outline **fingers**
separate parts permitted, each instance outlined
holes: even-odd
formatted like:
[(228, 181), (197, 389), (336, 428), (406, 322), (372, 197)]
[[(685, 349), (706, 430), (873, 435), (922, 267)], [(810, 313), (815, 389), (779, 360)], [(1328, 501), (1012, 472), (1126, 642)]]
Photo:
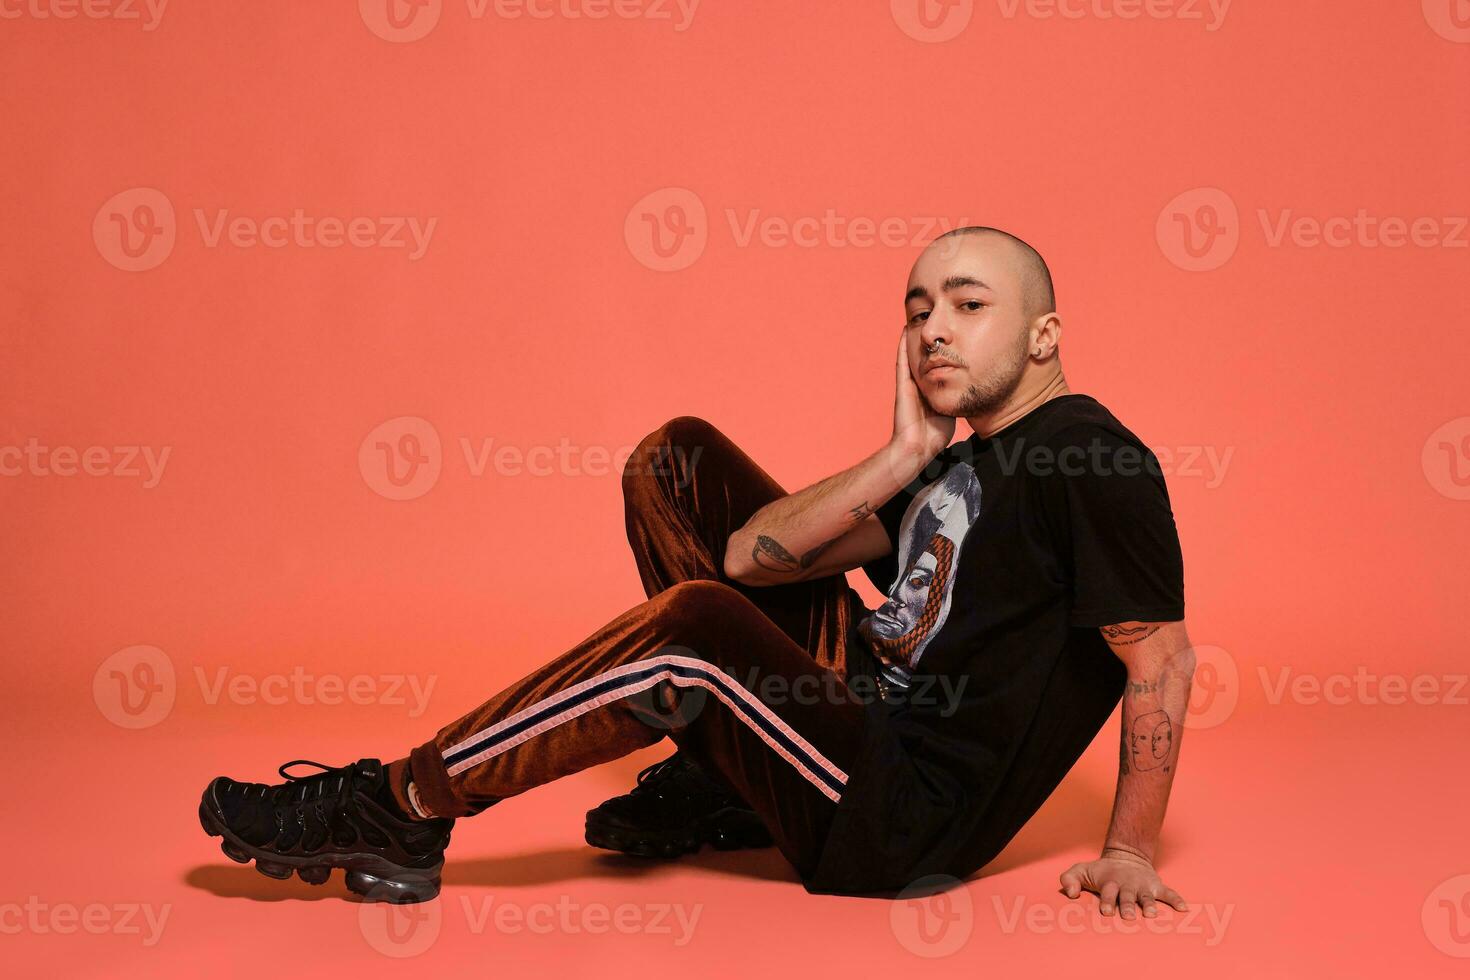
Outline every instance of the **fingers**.
[(1188, 905), (1180, 894), (1171, 888), (1163, 887), (1158, 891), (1158, 898), (1178, 911), (1187, 911)]
[(1070, 899), (1078, 899), (1082, 889), (1082, 877), (1081, 870), (1083, 866), (1079, 862), (1060, 875), (1060, 880), (1064, 894)]
[(1099, 910), (1105, 915), (1113, 915), (1119, 892), (1119, 884), (1115, 881), (1107, 881), (1099, 892), (1100, 900)]
[(1137, 892), (1130, 888), (1121, 889), (1119, 897), (1119, 906), (1118, 911), (1120, 916), (1125, 919), (1132, 919), (1136, 917), (1138, 911), (1137, 898)]
[(1149, 894), (1143, 894), (1139, 896), (1139, 905), (1143, 916), (1153, 918), (1157, 916), (1157, 907), (1153, 896)]

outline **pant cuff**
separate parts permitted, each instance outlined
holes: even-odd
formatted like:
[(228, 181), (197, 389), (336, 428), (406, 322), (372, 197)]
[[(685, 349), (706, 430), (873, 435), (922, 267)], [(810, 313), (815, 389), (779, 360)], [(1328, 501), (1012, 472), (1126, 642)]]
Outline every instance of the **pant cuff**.
[(433, 740), (413, 749), (410, 755), (409, 775), (416, 787), (421, 802), (434, 817), (461, 817), (477, 813), (481, 809), (466, 803), (453, 791), (441, 751)]

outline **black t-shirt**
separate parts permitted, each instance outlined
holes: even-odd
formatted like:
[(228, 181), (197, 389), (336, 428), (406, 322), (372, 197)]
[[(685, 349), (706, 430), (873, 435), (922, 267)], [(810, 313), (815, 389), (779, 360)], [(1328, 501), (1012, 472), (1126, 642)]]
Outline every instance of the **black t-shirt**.
[(973, 436), (944, 450), (923, 473), (876, 512), (895, 548), (863, 569), (889, 600), (859, 625), (870, 671), (881, 673), (896, 694), (869, 702), (865, 737), (832, 823), (818, 867), (803, 883), (812, 892), (850, 893), (901, 889), (927, 874), (966, 876), (996, 856), (1057, 785), (1108, 718), (1122, 694), (1126, 671), (1097, 628), (1127, 621), (1171, 622), (1184, 619), (1182, 558), (1165, 484), (1155, 455), (1093, 397), (1073, 394), (1053, 398), (989, 438)]

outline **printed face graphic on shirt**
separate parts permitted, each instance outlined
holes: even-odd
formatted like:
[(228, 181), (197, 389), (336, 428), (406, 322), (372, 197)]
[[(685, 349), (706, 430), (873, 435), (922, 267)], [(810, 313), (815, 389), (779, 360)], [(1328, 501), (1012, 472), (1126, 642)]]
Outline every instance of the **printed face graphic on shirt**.
[(964, 536), (979, 515), (980, 487), (971, 465), (959, 462), (940, 479), (926, 487), (907, 508), (899, 530), (898, 577), (888, 590), (888, 600), (859, 624), (860, 631), (883, 660), (910, 668), (916, 666), (932, 638), (941, 630), (950, 612), (952, 591)]

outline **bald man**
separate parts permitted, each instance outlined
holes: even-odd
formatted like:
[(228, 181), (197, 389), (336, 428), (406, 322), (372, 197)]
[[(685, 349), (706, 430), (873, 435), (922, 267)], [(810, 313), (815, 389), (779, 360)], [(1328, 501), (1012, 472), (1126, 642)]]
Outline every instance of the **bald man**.
[[(1182, 557), (1162, 473), (1153, 453), (1094, 398), (1070, 391), (1058, 353), (1062, 329), (1047, 263), (1025, 241), (993, 228), (963, 227), (934, 240), (915, 261), (904, 293), (905, 322), (897, 342), (893, 428), (889, 440), (856, 464), (797, 493), (788, 493), (707, 421), (676, 417), (642, 440), (623, 472), (627, 533), (648, 598), (387, 766), (372, 758), (342, 767), (288, 762), (277, 785), (216, 778), (204, 791), (199, 818), (229, 856), (271, 876), (323, 883), (340, 866), (350, 889), (373, 899), (407, 903), (435, 897), (452, 823), (555, 779), (671, 738), (677, 753), (639, 773), (638, 786), (587, 814), (589, 844), (649, 856), (776, 844), (812, 893), (891, 893), (944, 876), (964, 879), (995, 857), (1045, 800), (1123, 699), (1120, 767), (1112, 818), (1099, 859), (1075, 864), (1060, 876), (1065, 894), (1097, 893), (1104, 914), (1155, 916), (1158, 903), (1186, 907), (1153, 869), (1157, 842), (1177, 762), (1194, 661), (1183, 623)], [(861, 567), (887, 599), (869, 611), (843, 575)], [(974, 434), (951, 446), (959, 417)]]

